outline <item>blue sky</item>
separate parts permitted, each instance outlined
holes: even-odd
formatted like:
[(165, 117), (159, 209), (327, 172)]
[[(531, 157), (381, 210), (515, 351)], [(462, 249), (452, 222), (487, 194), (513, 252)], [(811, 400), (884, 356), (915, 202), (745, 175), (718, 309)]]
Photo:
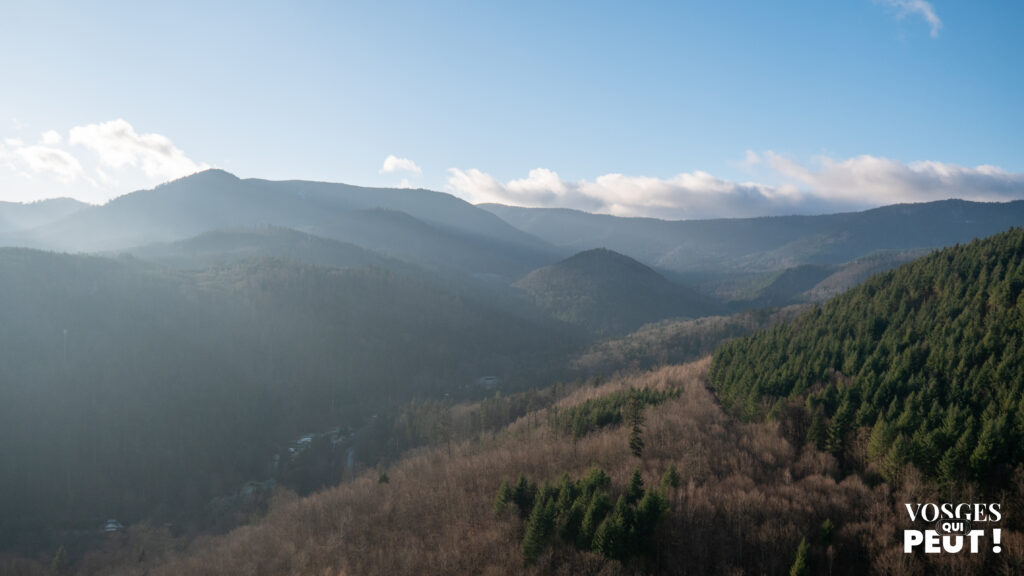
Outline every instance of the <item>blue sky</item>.
[(571, 207), (618, 214), (681, 218), (831, 211), (955, 196), (986, 200), (1024, 197), (1023, 40), (1024, 3), (1012, 1), (888, 0), (781, 2), (196, 2), (156, 3), (0, 2), (0, 199), (18, 201), (69, 195), (95, 203), (213, 165), (245, 177), (325, 180), (372, 186), (411, 186), (451, 192), (472, 201)]

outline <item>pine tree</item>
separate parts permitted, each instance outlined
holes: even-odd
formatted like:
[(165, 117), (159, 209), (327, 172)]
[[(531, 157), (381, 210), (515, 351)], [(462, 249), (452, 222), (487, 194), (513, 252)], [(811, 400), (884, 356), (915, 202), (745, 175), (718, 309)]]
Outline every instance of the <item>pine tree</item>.
[(513, 492), (507, 480), (504, 480), (498, 490), (493, 506), (494, 512), (496, 516), (501, 516), (506, 512), (508, 505), (513, 499)]
[(656, 490), (648, 490), (637, 507), (634, 523), (635, 527), (635, 536), (637, 547), (641, 552), (649, 552), (653, 546), (653, 532), (664, 516), (668, 509), (668, 504), (662, 495)]
[(826, 419), (822, 407), (819, 405), (814, 408), (813, 413), (806, 437), (806, 441), (819, 450), (824, 450), (827, 437)]
[(571, 545), (575, 545), (579, 539), (586, 510), (586, 505), (582, 497), (574, 501), (570, 508), (561, 515), (562, 520), (559, 529), (559, 536), (563, 542)]
[(517, 505), (521, 517), (526, 518), (532, 510), (537, 492), (537, 487), (535, 483), (527, 481), (526, 477), (521, 474), (518, 479), (515, 487), (512, 492), (512, 501)]
[(642, 436), (643, 414), (643, 404), (638, 395), (634, 392), (630, 397), (627, 406), (628, 421), (631, 427), (631, 431), (629, 441), (629, 446), (632, 454), (637, 458), (641, 458), (645, 445)]
[(795, 560), (790, 570), (790, 576), (810, 576), (810, 569), (808, 565), (808, 561), (809, 545), (804, 537), (799, 544)]
[(537, 502), (530, 515), (521, 545), (521, 552), (525, 563), (530, 564), (543, 552), (553, 531), (556, 515), (554, 502), (547, 497)]
[(631, 476), (629, 484), (627, 488), (626, 497), (626, 502), (629, 504), (634, 504), (644, 497), (644, 485), (641, 473), (639, 468), (635, 468)]
[(678, 488), (681, 484), (681, 478), (674, 464), (675, 463), (670, 463), (662, 477), (660, 484), (662, 489), (666, 491), (671, 488)]
[(590, 500), (585, 513), (577, 542), (578, 549), (588, 550), (592, 548), (593, 539), (598, 528), (604, 520), (611, 508), (611, 504), (610, 499), (606, 493), (602, 492), (597, 492)]
[(615, 511), (607, 516), (600, 524), (594, 535), (593, 542), (593, 549), (606, 557), (614, 559), (622, 559), (625, 547), (626, 530), (622, 518), (618, 512), (618, 506)]

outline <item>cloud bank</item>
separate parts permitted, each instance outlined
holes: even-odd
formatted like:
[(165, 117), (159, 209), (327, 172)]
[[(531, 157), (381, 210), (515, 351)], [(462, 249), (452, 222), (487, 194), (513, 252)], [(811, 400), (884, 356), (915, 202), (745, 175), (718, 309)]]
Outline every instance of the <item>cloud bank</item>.
[(562, 207), (623, 216), (640, 216), (670, 219), (696, 219), (795, 214), (814, 214), (863, 209), (895, 203), (921, 202), (957, 198), (979, 201), (1005, 201), (1024, 198), (1024, 174), (1010, 173), (993, 166), (966, 167), (930, 161), (907, 164), (886, 158), (865, 155), (843, 160), (820, 156), (809, 164), (803, 164), (770, 151), (759, 153), (748, 151), (743, 165), (766, 173), (774, 182), (770, 184), (728, 181), (702, 171), (682, 173), (667, 179), (614, 173), (599, 176), (593, 180), (566, 181), (553, 171), (542, 168), (531, 170), (526, 178), (503, 182), (477, 169), (450, 168), (447, 189), (473, 203), (497, 203), (536, 207)]
[(0, 183), (5, 184), (4, 200), (23, 201), (54, 196), (54, 192), (92, 202), (101, 202), (136, 189), (145, 188), (209, 168), (209, 164), (193, 161), (166, 136), (154, 133), (138, 134), (130, 123), (121, 118), (112, 121), (71, 127), (66, 138), (57, 130), (48, 130), (40, 134), (35, 144), (27, 144), (20, 138), (5, 138), (0, 148)]

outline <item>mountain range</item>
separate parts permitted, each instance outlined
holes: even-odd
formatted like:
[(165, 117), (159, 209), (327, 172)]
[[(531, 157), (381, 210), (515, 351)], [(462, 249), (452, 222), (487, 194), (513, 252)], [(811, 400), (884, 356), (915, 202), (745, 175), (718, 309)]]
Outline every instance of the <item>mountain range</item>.
[[(759, 309), (824, 300), (938, 249), (1024, 224), (1024, 202), (989, 204), (953, 200), (835, 215), (676, 222), (469, 203), (448, 194), (426, 190), (380, 189), (316, 182), (243, 179), (212, 169), (94, 207), (65, 199), (0, 206), (0, 430), (0, 549), (35, 555), (65, 542), (92, 545), (90, 527), (103, 520), (171, 522), (203, 532), (224, 518), (247, 518), (243, 486), (277, 484), (305, 493), (341, 480), (343, 471), (377, 467), (424, 443), (441, 444), (494, 432), (536, 409), (538, 393), (554, 402), (557, 382), (693, 359), (722, 341), (783, 323), (797, 312)], [(772, 381), (748, 391), (742, 374), (722, 385), (722, 355), (747, 343), (721, 351), (711, 375), (727, 401), (759, 408)], [(971, 305), (1005, 308), (1020, 289), (1017, 277)], [(835, 390), (818, 411), (797, 415), (831, 425), (844, 419)], [(870, 338), (861, 350), (821, 369), (848, 373), (869, 355)], [(914, 283), (892, 305), (909, 311), (926, 293)], [(897, 275), (876, 277), (850, 298), (863, 298)], [(785, 342), (752, 340), (751, 346), (785, 356)], [(861, 323), (855, 309), (850, 324), (868, 335), (886, 326)], [(913, 348), (899, 361), (913, 364), (926, 352)], [(890, 330), (890, 339), (916, 334), (907, 327)], [(890, 452), (898, 435), (877, 441)], [(461, 402), (478, 402), (472, 418)], [(832, 452), (842, 459), (845, 442)]]
[[(868, 257), (881, 270), (931, 250), (987, 236), (1024, 222), (1024, 202), (980, 203), (957, 200), (887, 206), (858, 213), (691, 221), (673, 221), (592, 214), (566, 209), (524, 208), (490, 204), (475, 206), (448, 194), (425, 190), (373, 188), (318, 182), (241, 179), (221, 170), (209, 170), (150, 189), (133, 192), (97, 207), (63, 199), (26, 204), (0, 203), (0, 244), (70, 252), (167, 254), (148, 245), (174, 243), (212, 232), (267, 228), (286, 229), (363, 248), (383, 257), (507, 286), (531, 272), (588, 249), (606, 248), (636, 260), (677, 283), (687, 284), (725, 300), (745, 301), (748, 306), (781, 304), (831, 293), (858, 276), (849, 271), (818, 289), (815, 285), (857, 259)], [(209, 264), (214, 247), (208, 244), (202, 259)], [(327, 264), (320, 249), (312, 260)], [(764, 295), (757, 291), (781, 280)], [(780, 280), (780, 272), (808, 266), (790, 273)], [(291, 251), (290, 256), (305, 258), (302, 252)], [(261, 244), (270, 242), (264, 229)]]

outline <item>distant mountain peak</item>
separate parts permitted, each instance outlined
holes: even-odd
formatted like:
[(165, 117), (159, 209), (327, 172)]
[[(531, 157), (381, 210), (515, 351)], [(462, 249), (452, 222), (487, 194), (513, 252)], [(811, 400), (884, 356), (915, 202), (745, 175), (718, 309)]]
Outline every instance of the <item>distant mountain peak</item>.
[(239, 181), (240, 179), (233, 174), (225, 170), (217, 168), (211, 168), (198, 172), (170, 181), (159, 186), (161, 187), (177, 183), (188, 182), (203, 183), (221, 181)]

